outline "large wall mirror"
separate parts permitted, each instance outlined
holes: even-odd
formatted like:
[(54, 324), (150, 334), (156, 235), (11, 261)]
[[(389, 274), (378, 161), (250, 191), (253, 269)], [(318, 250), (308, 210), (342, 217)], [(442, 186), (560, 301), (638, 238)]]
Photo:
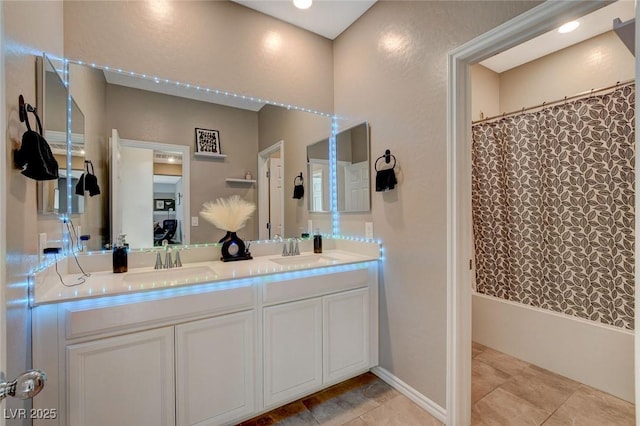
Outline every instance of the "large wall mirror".
[(340, 212), (366, 212), (370, 210), (370, 172), (369, 129), (368, 123), (365, 122), (340, 132), (336, 136), (337, 209)]
[[(368, 212), (370, 208), (370, 179), (369, 128), (368, 123), (364, 122), (355, 126), (341, 131), (336, 134), (336, 168), (337, 212)], [(330, 211), (331, 182), (330, 175), (330, 142), (328, 137), (307, 146), (307, 156), (308, 190), (309, 194), (308, 207), (310, 212), (325, 213)]]
[[(236, 195), (256, 204), (258, 209), (239, 234), (244, 240), (256, 240), (267, 225), (261, 218), (260, 211), (268, 212), (270, 200), (281, 200), (285, 223), (281, 225), (283, 237), (299, 236), (302, 228), (306, 231), (308, 208), (292, 198), (294, 176), (304, 169), (307, 144), (331, 134), (331, 114), (313, 113), (254, 101), (250, 99), (170, 82), (159, 77), (153, 78), (71, 62), (69, 66), (69, 90), (84, 115), (84, 147), (85, 159), (92, 162), (101, 192), (97, 197), (85, 197), (84, 213), (81, 219), (83, 232), (91, 235), (90, 250), (99, 250), (112, 241), (115, 223), (126, 224), (127, 217), (115, 218), (112, 208), (116, 199), (121, 200), (118, 211), (129, 216), (141, 234), (129, 241), (132, 248), (152, 247), (162, 241), (162, 236), (171, 234), (167, 240), (176, 244), (210, 243), (218, 241), (224, 234), (198, 216), (204, 202)], [(128, 198), (112, 185), (114, 128), (120, 140), (135, 144), (150, 143), (148, 153), (139, 152), (151, 166), (145, 169), (143, 189), (142, 176), (132, 176), (129, 166), (123, 176), (121, 166), (119, 187), (138, 190), (136, 197)], [(270, 185), (268, 180), (258, 174), (259, 152), (279, 142), (283, 144), (284, 157), (278, 162), (279, 172), (270, 174), (281, 179), (281, 184)], [(218, 131), (218, 156), (196, 154), (196, 128)], [(184, 199), (185, 192), (181, 178), (185, 164), (189, 166), (189, 200)], [(185, 150), (159, 149), (163, 145), (181, 146)], [(142, 167), (136, 167), (135, 172), (142, 173)], [(266, 205), (259, 202), (266, 198)]]
[(307, 146), (307, 162), (308, 184), (308, 205), (309, 211), (319, 213), (330, 212), (330, 193), (331, 187), (330, 182), (329, 151), (329, 137), (322, 140), (314, 143)]
[(44, 135), (51, 148), (55, 158), (59, 165), (59, 178), (55, 180), (38, 182), (37, 188), (39, 213), (45, 215), (69, 213), (67, 199), (69, 184), (67, 178), (71, 179), (71, 215), (84, 213), (84, 196), (76, 193), (75, 189), (85, 169), (85, 124), (84, 115), (74, 98), (71, 96), (71, 173), (68, 175), (67, 164), (68, 155), (67, 144), (67, 112), (68, 92), (62, 77), (64, 71), (62, 62), (46, 56), (38, 57), (37, 63), (39, 79), (37, 107), (42, 113)]

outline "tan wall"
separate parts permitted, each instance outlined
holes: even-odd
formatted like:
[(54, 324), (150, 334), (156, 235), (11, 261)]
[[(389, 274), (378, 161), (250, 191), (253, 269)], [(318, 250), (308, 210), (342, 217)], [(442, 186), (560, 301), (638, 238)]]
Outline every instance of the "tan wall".
[(363, 235), (363, 220), (374, 220), (375, 237), (383, 240), (385, 255), (381, 284), (380, 317), (380, 365), (441, 406), (445, 406), (446, 376), (446, 113), (447, 52), (533, 6), (535, 2), (516, 1), (492, 2), (389, 2), (383, 1), (377, 3), (362, 17), (336, 40), (334, 47), (335, 114), (367, 119), (371, 125), (372, 158), (377, 158), (388, 147), (397, 158), (403, 174), (396, 189), (389, 192), (372, 194), (372, 213), (368, 215), (342, 215), (340, 226), (344, 233)]
[[(107, 129), (117, 128), (120, 138), (190, 146), (191, 158), (182, 161), (191, 161), (190, 208), (190, 216), (198, 216), (204, 202), (237, 194), (249, 201), (257, 204), (257, 195), (256, 186), (238, 185), (230, 185), (225, 182), (225, 177), (238, 178), (244, 177), (246, 171), (251, 171), (252, 175), (257, 176), (258, 130), (258, 113), (250, 111), (114, 85), (107, 85)], [(221, 153), (228, 156), (224, 159), (211, 159), (193, 156), (195, 144), (195, 128), (213, 129), (220, 131), (220, 143)], [(199, 220), (199, 227), (191, 227), (191, 243), (197, 243), (217, 241), (224, 235), (224, 231), (219, 230), (204, 220)], [(240, 234), (243, 239), (257, 239), (257, 218), (255, 214), (248, 222)]]
[[(314, 229), (319, 227), (322, 233), (331, 233), (331, 217), (327, 213), (308, 213), (308, 179), (306, 146), (328, 137), (331, 133), (331, 123), (330, 118), (310, 113), (295, 111), (268, 105), (259, 110), (259, 152), (282, 140), (284, 141), (284, 173), (285, 226), (284, 237), (299, 236), (301, 232), (307, 232), (307, 220), (311, 218), (314, 222)], [(305, 196), (301, 199), (292, 199), (294, 178), (302, 171), (305, 183)]]
[(71, 93), (84, 117), (85, 151), (85, 159), (92, 162), (101, 192), (101, 194), (91, 197), (87, 195), (84, 199), (85, 205), (85, 213), (79, 217), (83, 234), (89, 234), (91, 238), (88, 243), (88, 250), (100, 250), (108, 240), (101, 236), (108, 235), (109, 221), (106, 213), (109, 203), (108, 144), (108, 137), (109, 133), (105, 127), (106, 119), (106, 82), (101, 71), (71, 64), (70, 69), (70, 83)]
[(154, 163), (153, 167), (153, 171), (154, 175), (160, 175), (181, 176), (182, 174), (182, 165), (178, 164)]
[(603, 87), (634, 78), (635, 72), (635, 59), (613, 31), (603, 34), (539, 59), (504, 72), (500, 74), (500, 109), (504, 112), (512, 111), (546, 102), (556, 101), (565, 97)]
[[(3, 183), (6, 189), (6, 211), (2, 214), (6, 222), (6, 254), (5, 267), (6, 278), (1, 281), (6, 287), (6, 365), (6, 377), (14, 377), (31, 367), (29, 312), (27, 308), (27, 274), (37, 263), (37, 241), (36, 228), (37, 214), (35, 181), (26, 178), (12, 167), (12, 149), (27, 128), (18, 119), (18, 95), (23, 94), (26, 101), (35, 104), (36, 100), (35, 73), (35, 56), (45, 50), (61, 56), (63, 50), (62, 27), (62, 3), (55, 1), (31, 1), (27, 2), (2, 2), (4, 39), (6, 123), (7, 128), (3, 129), (6, 139), (6, 175)], [(8, 398), (5, 409), (26, 408), (31, 403)], [(29, 419), (21, 423), (17, 421), (12, 424), (32, 424)]]
[(65, 53), (70, 57), (186, 82), (267, 98), (329, 112), (333, 106), (332, 44), (329, 40), (229, 1), (164, 1), (160, 2), (124, 1), (67, 1), (64, 8), (65, 26)]
[(476, 64), (471, 67), (471, 76), (472, 104), (471, 108), (472, 120), (479, 120), (483, 118), (492, 117), (504, 112), (500, 110), (500, 74), (497, 73), (479, 64)]

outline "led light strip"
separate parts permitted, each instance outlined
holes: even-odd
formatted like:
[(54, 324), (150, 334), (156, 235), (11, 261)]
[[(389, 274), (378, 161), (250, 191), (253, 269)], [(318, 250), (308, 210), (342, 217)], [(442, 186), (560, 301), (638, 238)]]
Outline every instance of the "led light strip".
[(140, 78), (158, 83), (163, 83), (169, 85), (189, 89), (198, 92), (209, 93), (247, 101), (262, 103), (270, 105), (282, 107), (291, 110), (306, 112), (331, 118), (331, 114), (289, 104), (282, 103), (266, 99), (258, 98), (204, 86), (167, 79), (143, 73), (136, 72), (94, 63), (87, 63), (83, 61), (71, 59), (64, 59), (65, 63), (87, 66), (105, 71), (113, 72), (127, 76)]
[[(64, 59), (63, 66), (63, 82), (67, 91), (67, 114), (66, 137), (67, 147), (66, 184), (67, 188), (66, 213), (60, 217), (64, 224), (65, 223), (70, 220), (71, 216), (73, 203), (72, 172), (72, 97), (70, 92), (69, 71), (69, 62)], [(63, 255), (68, 255), (73, 249), (73, 243), (68, 226), (63, 228), (62, 237), (63, 239), (62, 246)]]
[(332, 235), (339, 235), (340, 230), (339, 217), (337, 198), (337, 143), (336, 139), (338, 131), (338, 117), (333, 115), (331, 126), (331, 136), (329, 140), (329, 164), (330, 186), (330, 209), (332, 216)]

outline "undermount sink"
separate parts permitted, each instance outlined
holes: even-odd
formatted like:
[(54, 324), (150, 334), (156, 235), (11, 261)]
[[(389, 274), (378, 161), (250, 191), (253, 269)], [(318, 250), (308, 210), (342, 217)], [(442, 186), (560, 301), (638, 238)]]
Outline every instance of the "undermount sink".
[(313, 266), (330, 265), (334, 263), (339, 260), (333, 257), (321, 254), (311, 254), (309, 255), (302, 255), (274, 258), (268, 259), (271, 261), (280, 265), (285, 266)]
[(192, 267), (179, 267), (167, 269), (161, 269), (143, 272), (133, 272), (124, 274), (123, 280), (125, 284), (134, 284), (138, 285), (147, 284), (172, 285), (179, 284), (184, 284), (192, 282), (203, 282), (217, 277), (217, 273), (211, 268), (207, 266), (194, 266)]

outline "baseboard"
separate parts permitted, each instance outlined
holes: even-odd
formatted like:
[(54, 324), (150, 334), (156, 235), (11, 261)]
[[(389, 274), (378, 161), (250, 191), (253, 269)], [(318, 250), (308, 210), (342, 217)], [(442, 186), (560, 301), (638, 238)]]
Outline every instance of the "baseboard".
[(437, 404), (382, 367), (376, 366), (371, 369), (371, 372), (418, 405), (440, 421), (446, 424), (447, 418), (446, 409)]

